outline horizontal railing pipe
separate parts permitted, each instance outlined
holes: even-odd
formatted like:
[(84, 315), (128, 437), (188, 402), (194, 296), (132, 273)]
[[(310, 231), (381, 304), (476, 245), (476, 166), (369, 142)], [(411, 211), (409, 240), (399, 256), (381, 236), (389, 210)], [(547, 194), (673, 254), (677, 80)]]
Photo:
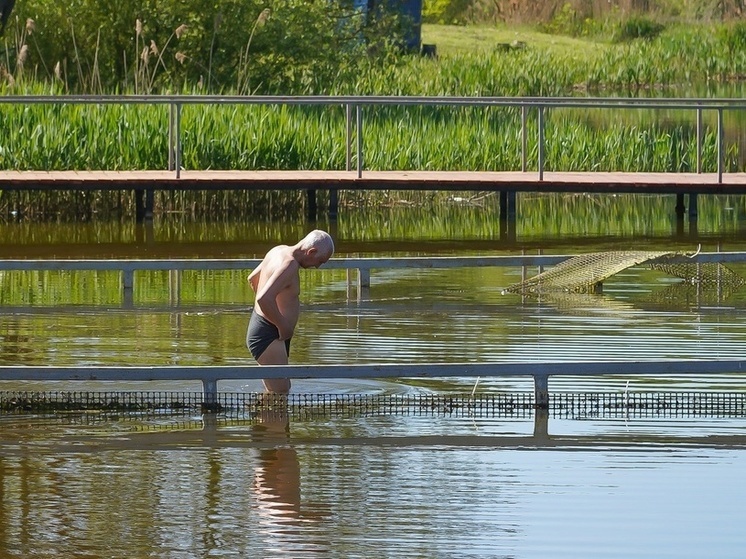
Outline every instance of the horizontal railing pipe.
[(688, 109), (693, 108), (739, 110), (746, 109), (746, 98), (654, 98), (560, 97), (494, 97), (490, 96), (476, 97), (446, 96), (282, 96), (262, 95), (250, 96), (228, 95), (8, 95), (0, 97), (0, 104), (58, 104), (145, 105), (149, 104), (210, 105), (343, 105), (348, 104), (366, 106), (479, 106), (575, 108)]
[[(260, 263), (260, 259), (196, 259), (87, 259), (83, 260), (71, 259), (0, 259), (0, 271), (33, 271), (77, 271), (84, 270), (107, 271), (225, 270), (251, 270)], [(530, 255), (427, 257), (378, 257), (364, 258), (346, 257), (332, 258), (320, 269), (360, 269), (364, 270), (413, 268), (438, 269), (480, 267), (502, 267), (551, 266), (578, 255), (566, 254), (562, 255)], [(666, 262), (685, 263), (746, 262), (746, 252), (700, 252), (691, 256), (683, 255), (664, 258)]]

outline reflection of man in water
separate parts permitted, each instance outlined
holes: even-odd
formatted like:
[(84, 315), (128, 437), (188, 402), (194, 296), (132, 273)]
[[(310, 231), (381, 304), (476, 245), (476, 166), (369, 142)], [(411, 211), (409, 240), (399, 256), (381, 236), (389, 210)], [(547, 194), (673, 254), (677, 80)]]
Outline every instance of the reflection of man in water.
[[(281, 245), (272, 248), (248, 278), (249, 283), (256, 294), (255, 304), (251, 317), (247, 334), (247, 344), (253, 356), (260, 365), (286, 365), (288, 361), (290, 341), (299, 317), (300, 307), (300, 283), (299, 272), (300, 268), (317, 268), (328, 261), (334, 252), (334, 245), (330, 234), (320, 230), (314, 230), (303, 239), (293, 246)], [(289, 393), (291, 384), (289, 379), (263, 379), (266, 391), (280, 393)]]
[(253, 431), (253, 437), (256, 442), (265, 442), (275, 445), (269, 448), (262, 448), (259, 452), (259, 463), (255, 474), (254, 489), (259, 509), (269, 517), (278, 520), (296, 518), (300, 515), (300, 467), (296, 450), (290, 445), (289, 428), (289, 418), (285, 411), (266, 410), (261, 413), (261, 423), (257, 424)]
[[(259, 455), (254, 475), (253, 492), (255, 497), (261, 536), (266, 537), (265, 545), (270, 545), (277, 556), (296, 557), (298, 551), (321, 553), (328, 549), (328, 541), (320, 534), (315, 538), (307, 532), (305, 523), (330, 516), (328, 507), (306, 502), (301, 508), (301, 471), (299, 459), (291, 440), (289, 416), (287, 405), (287, 396), (270, 396), (271, 406), (266, 407), (259, 412), (259, 422), (252, 427), (252, 440), (258, 445)], [(267, 406), (269, 399), (263, 398), (263, 405)]]

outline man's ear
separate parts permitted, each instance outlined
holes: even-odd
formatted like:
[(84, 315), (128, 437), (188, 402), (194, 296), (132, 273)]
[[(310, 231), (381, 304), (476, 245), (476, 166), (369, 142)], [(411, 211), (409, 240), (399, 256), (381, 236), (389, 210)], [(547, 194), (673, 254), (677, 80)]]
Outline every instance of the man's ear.
[(314, 247), (312, 247), (307, 250), (307, 254), (310, 255), (315, 253), (318, 252), (318, 249)]

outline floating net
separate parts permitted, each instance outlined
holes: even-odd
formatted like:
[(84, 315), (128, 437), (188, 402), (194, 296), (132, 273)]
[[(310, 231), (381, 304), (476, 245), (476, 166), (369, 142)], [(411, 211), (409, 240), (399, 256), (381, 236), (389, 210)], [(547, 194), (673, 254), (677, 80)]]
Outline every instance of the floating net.
[(648, 265), (652, 269), (659, 270), (678, 278), (684, 279), (687, 284), (694, 286), (700, 286), (706, 288), (721, 288), (734, 290), (742, 286), (746, 282), (743, 278), (727, 267), (719, 263), (680, 263), (653, 262)]
[(707, 289), (717, 287), (728, 294), (744, 284), (743, 278), (725, 266), (719, 263), (704, 263), (682, 262), (681, 257), (686, 253), (667, 251), (606, 251), (608, 252), (591, 253), (569, 258), (548, 270), (524, 281), (512, 285), (505, 289), (502, 293), (516, 293), (524, 295), (536, 295), (558, 293), (600, 293), (602, 283), (610, 277), (628, 268), (643, 264), (649, 267), (682, 279), (686, 285)]

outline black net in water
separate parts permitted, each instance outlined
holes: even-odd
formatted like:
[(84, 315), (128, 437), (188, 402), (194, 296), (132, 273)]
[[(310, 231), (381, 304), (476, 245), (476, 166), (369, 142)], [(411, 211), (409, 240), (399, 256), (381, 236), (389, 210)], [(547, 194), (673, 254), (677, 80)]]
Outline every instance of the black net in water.
[[(257, 393), (218, 393), (215, 401), (205, 402), (203, 393), (162, 391), (154, 392), (129, 391), (125, 392), (15, 392), (0, 392), (0, 415), (22, 415), (92, 413), (118, 415), (126, 414), (154, 416), (187, 416), (206, 413), (217, 413), (232, 417), (251, 418), (267, 411), (279, 411), (297, 419), (308, 419), (335, 416), (404, 415), (447, 415), (477, 417), (529, 417), (535, 412), (534, 393), (460, 394), (304, 394), (276, 395)], [(551, 416), (568, 418), (609, 417), (746, 417), (746, 393), (732, 392), (612, 392), (608, 393), (558, 393), (550, 395), (549, 412)]]

